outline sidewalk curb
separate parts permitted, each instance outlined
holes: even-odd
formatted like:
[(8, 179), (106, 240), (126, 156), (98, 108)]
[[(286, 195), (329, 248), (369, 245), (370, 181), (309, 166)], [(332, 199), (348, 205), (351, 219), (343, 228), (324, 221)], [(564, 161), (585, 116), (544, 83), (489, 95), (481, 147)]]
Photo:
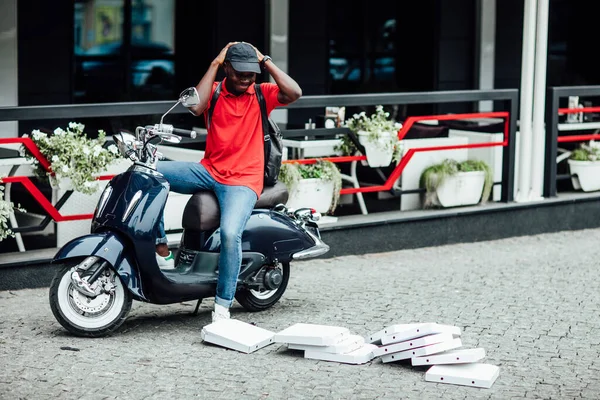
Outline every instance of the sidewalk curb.
[[(600, 209), (596, 195), (582, 198), (552, 199), (539, 202), (450, 209), (408, 218), (387, 218), (383, 213), (367, 224), (363, 223), (348, 224), (340, 227), (324, 228), (321, 232), (322, 238), (330, 247), (330, 252), (318, 258), (324, 259), (344, 256), (386, 252), (459, 243), (475, 242), (541, 234), (569, 230), (580, 230), (600, 227)], [(48, 287), (58, 267), (49, 265), (49, 260), (38, 261), (0, 266), (0, 291), (44, 287)], [(311, 259), (292, 263), (300, 268), (302, 263), (311, 262)]]

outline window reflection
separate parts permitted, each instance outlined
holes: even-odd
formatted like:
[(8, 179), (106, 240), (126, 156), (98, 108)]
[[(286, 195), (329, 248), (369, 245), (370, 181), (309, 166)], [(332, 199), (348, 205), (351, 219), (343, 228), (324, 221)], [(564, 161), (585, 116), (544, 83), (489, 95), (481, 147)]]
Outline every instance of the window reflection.
[(330, 22), (329, 59), (330, 93), (346, 93), (370, 91), (377, 91), (380, 87), (388, 90), (395, 85), (396, 45), (396, 8), (395, 3), (385, 3), (385, 7), (379, 7), (381, 1), (370, 0), (368, 8), (364, 2), (357, 2), (358, 7), (348, 7), (346, 2), (339, 0), (332, 0), (335, 16)]
[[(75, 87), (74, 98), (75, 102), (103, 102), (133, 100), (149, 100), (170, 99), (173, 95), (175, 69), (174, 64), (174, 0), (91, 0), (75, 4)], [(124, 32), (126, 26), (130, 26), (130, 31)]]

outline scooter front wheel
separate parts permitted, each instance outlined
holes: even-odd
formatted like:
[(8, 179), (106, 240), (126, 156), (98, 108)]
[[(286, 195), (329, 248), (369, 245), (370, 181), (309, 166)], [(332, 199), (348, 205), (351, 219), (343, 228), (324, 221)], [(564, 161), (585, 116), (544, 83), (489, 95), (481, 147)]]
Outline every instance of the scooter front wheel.
[(236, 300), (248, 311), (254, 312), (255, 311), (262, 311), (271, 307), (279, 301), (286, 289), (288, 284), (290, 273), (290, 264), (286, 262), (277, 267), (281, 269), (281, 281), (277, 289), (260, 291), (245, 288), (238, 291), (235, 296)]
[[(87, 337), (100, 337), (108, 335), (120, 327), (127, 317), (132, 305), (132, 297), (112, 268), (106, 268), (95, 282), (94, 287), (101, 284), (103, 289), (96, 296), (89, 296), (76, 289), (72, 281), (71, 275), (78, 262), (73, 262), (62, 267), (52, 281), (49, 296), (51, 309), (58, 322), (70, 332), (78, 336)], [(84, 271), (77, 270), (85, 281), (100, 266), (97, 264)]]

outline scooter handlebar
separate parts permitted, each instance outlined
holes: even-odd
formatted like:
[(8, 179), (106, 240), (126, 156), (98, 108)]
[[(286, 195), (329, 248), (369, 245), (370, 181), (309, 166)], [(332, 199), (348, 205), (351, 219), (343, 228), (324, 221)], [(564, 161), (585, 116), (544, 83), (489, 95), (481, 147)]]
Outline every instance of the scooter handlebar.
[(179, 135), (188, 137), (193, 139), (196, 138), (197, 135), (195, 131), (194, 130), (190, 130), (178, 128), (173, 127), (173, 133)]
[(177, 128), (169, 124), (157, 124), (153, 126), (147, 126), (146, 129), (152, 130), (155, 134), (158, 133), (162, 133), (172, 135), (176, 135), (188, 137), (194, 139), (197, 135), (194, 130), (189, 130), (185, 129)]

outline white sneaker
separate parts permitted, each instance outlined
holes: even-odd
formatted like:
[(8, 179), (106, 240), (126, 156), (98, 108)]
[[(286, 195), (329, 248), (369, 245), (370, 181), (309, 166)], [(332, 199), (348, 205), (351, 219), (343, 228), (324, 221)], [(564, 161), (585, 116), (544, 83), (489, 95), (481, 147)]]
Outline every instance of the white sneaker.
[(212, 321), (213, 323), (219, 321), (219, 320), (230, 319), (230, 314), (229, 309), (225, 307), (215, 303), (214, 307), (214, 311), (212, 313)]
[(160, 269), (173, 269), (175, 268), (174, 261), (174, 257), (172, 252), (170, 251), (168, 256), (164, 257), (156, 253), (156, 258), (158, 265)]

